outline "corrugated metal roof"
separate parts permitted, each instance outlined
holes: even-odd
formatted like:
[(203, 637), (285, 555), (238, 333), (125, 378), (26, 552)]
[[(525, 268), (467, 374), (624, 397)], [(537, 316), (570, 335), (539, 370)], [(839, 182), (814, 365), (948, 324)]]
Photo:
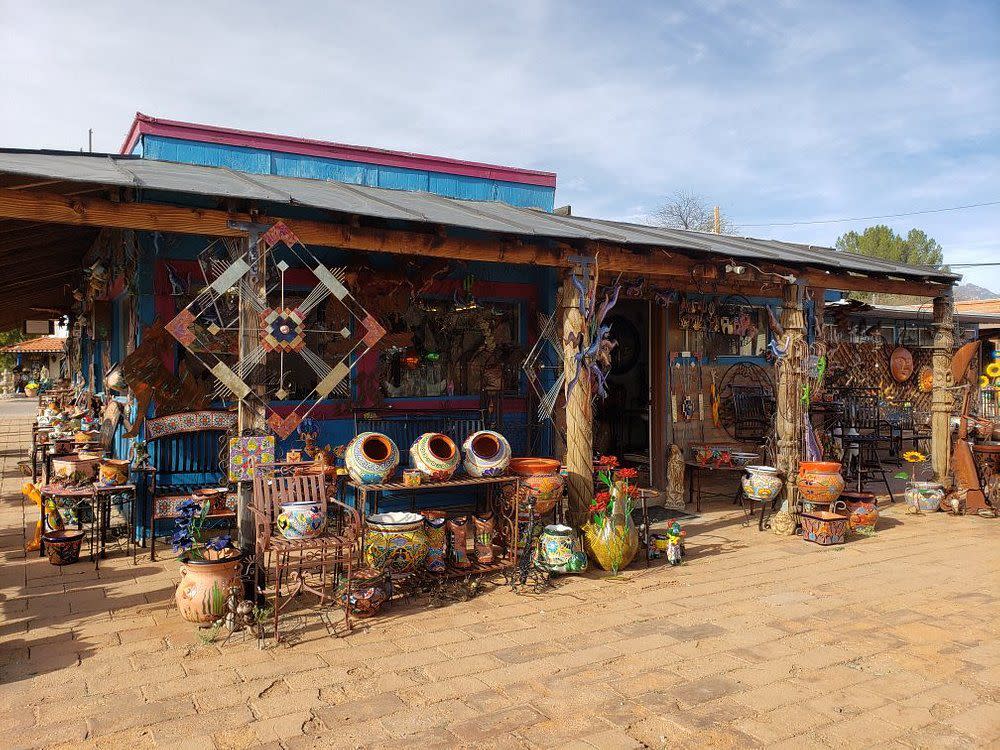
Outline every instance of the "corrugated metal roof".
[(770, 261), (796, 266), (816, 266), (835, 270), (950, 283), (961, 276), (923, 267), (911, 266), (801, 244), (661, 228), (623, 222), (559, 215), (499, 203), (452, 199), (426, 193), (393, 190), (321, 180), (242, 173), (230, 169), (142, 159), (120, 155), (12, 150), (0, 150), (0, 174), (19, 175), (111, 186), (141, 188), (207, 196), (237, 198), (309, 207), (378, 218), (422, 222), (541, 238), (589, 240), (696, 251), (744, 261)]

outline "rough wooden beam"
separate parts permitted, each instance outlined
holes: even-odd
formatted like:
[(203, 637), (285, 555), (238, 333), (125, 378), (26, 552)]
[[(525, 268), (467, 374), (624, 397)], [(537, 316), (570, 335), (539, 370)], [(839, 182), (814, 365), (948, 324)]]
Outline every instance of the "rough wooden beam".
[(853, 291), (929, 297), (933, 297), (948, 293), (951, 285), (932, 282), (910, 281), (881, 278), (867, 276), (863, 277), (833, 273), (815, 269), (809, 269), (799, 276), (809, 286), (842, 291)]
[(954, 301), (951, 295), (935, 297), (933, 304), (934, 347), (932, 357), (932, 368), (933, 372), (931, 402), (931, 462), (936, 482), (942, 483), (947, 490), (951, 485), (950, 459), (951, 455), (951, 418), (954, 405), (954, 399), (952, 390), (951, 363), (954, 344)]

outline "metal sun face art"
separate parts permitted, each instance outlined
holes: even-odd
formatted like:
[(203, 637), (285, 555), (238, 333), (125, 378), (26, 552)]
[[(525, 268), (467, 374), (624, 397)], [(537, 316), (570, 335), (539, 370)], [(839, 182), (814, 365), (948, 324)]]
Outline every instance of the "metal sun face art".
[[(269, 428), (281, 439), (287, 438), (318, 404), (332, 395), (348, 396), (350, 365), (369, 352), (385, 334), (385, 329), (357, 302), (345, 286), (343, 269), (325, 267), (283, 222), (277, 222), (243, 253), (212, 259), (209, 264), (214, 280), (205, 273), (206, 286), (165, 328), (216, 377), (215, 398), (223, 399), (230, 394), (237, 399), (255, 398), (264, 404)], [(313, 388), (284, 415), (271, 408), (270, 399), (286, 400), (290, 394), (286, 388), (286, 356), (298, 356), (316, 376)], [(353, 332), (348, 324), (336, 330), (326, 324), (320, 311), (329, 308), (334, 299), (355, 324)], [(232, 294), (254, 310), (257, 327), (241, 326), (239, 312), (233, 310)], [(235, 334), (244, 341), (241, 353), (233, 345), (219, 346), (219, 341)], [(276, 387), (259, 390), (253, 386), (276, 374)], [(324, 357), (309, 346), (334, 349), (334, 356)], [(259, 277), (262, 268), (266, 277), (270, 268), (277, 272), (277, 281)], [(302, 291), (303, 284), (313, 283), (307, 292)], [(285, 257), (297, 264), (293, 269)]]

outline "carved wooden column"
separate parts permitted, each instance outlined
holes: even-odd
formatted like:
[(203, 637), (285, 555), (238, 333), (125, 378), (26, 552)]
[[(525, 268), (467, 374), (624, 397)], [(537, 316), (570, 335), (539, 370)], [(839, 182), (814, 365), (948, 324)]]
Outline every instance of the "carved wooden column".
[[(565, 464), (568, 472), (569, 514), (571, 523), (576, 526), (584, 524), (588, 507), (593, 496), (593, 434), (592, 385), (589, 374), (583, 373), (566, 397), (566, 451)], [(578, 370), (575, 356), (579, 349), (571, 343), (582, 337), (581, 348), (586, 349), (589, 344), (587, 324), (579, 308), (580, 297), (568, 274), (564, 280), (562, 296), (563, 313), (564, 367), (567, 385), (572, 382)], [(576, 268), (577, 274), (587, 274), (590, 268)]]
[(933, 386), (931, 402), (931, 457), (935, 480), (948, 488), (952, 483), (950, 464), (951, 448), (951, 418), (954, 406), (950, 368), (954, 345), (954, 305), (953, 296), (934, 297), (933, 304), (934, 347), (932, 360), (933, 376)]
[(796, 500), (796, 479), (800, 454), (802, 449), (804, 408), (801, 402), (805, 377), (803, 354), (805, 343), (804, 288), (800, 282), (784, 285), (782, 309), (780, 320), (784, 333), (777, 343), (786, 351), (776, 367), (776, 465), (785, 477), (785, 500), (781, 509), (793, 514)]

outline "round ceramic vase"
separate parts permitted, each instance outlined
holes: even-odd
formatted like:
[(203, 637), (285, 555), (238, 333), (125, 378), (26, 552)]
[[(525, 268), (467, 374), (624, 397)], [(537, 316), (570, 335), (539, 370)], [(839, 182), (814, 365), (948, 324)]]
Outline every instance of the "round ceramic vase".
[(391, 512), (371, 515), (367, 519), (364, 543), (365, 561), (369, 567), (398, 574), (411, 572), (421, 567), (424, 563), (429, 551), (427, 536), (424, 527), (424, 517), (418, 513), (400, 512)]
[(305, 539), (320, 536), (326, 528), (327, 519), (319, 504), (311, 502), (293, 502), (281, 504), (281, 511), (276, 520), (277, 529), (286, 539)]
[(399, 464), (399, 452), (396, 445), (388, 436), (374, 432), (362, 432), (349, 442), (345, 452), (345, 463), (352, 480), (361, 484), (378, 484), (386, 481)]
[(843, 492), (840, 497), (840, 502), (844, 503), (848, 516), (848, 529), (853, 532), (861, 534), (871, 533), (875, 531), (879, 515), (876, 496), (872, 493), (866, 492)]
[(425, 476), (434, 481), (446, 481), (452, 477), (460, 461), (460, 455), (457, 447), (452, 439), (442, 433), (424, 433), (413, 443), (410, 449), (411, 465)]
[(240, 576), (240, 556), (213, 561), (184, 560), (180, 568), (181, 578), (175, 593), (175, 602), (183, 619), (193, 623), (211, 623), (225, 614), (225, 604), (230, 591), (234, 587), (242, 587)]
[(504, 436), (497, 432), (488, 430), (483, 430), (471, 434), (463, 444), (464, 464), (465, 471), (472, 477), (483, 477), (498, 476), (504, 474), (511, 460), (511, 449), (509, 443)]
[(922, 512), (935, 512), (939, 509), (945, 493), (942, 485), (931, 482), (913, 482), (907, 485), (904, 495), (905, 502), (910, 506), (918, 509)]
[(537, 565), (544, 570), (555, 573), (581, 572), (587, 568), (587, 557), (582, 551), (578, 536), (571, 527), (558, 524), (545, 526), (540, 538), (538, 548)]
[(534, 499), (536, 513), (541, 515), (551, 511), (562, 497), (565, 480), (560, 472), (561, 466), (559, 460), (543, 458), (516, 458), (510, 460), (509, 467), (512, 472), (522, 477), (521, 483), (522, 489), (518, 510), (519, 514), (527, 514), (530, 499)]
[(760, 501), (772, 501), (780, 491), (784, 482), (778, 474), (778, 470), (774, 467), (761, 465), (747, 466), (741, 481), (743, 492), (748, 499)]
[(838, 499), (845, 486), (845, 481), (841, 474), (841, 463), (818, 461), (812, 462), (804, 461), (799, 463), (799, 469), (797, 486), (800, 495), (805, 502), (825, 503), (832, 503)]

